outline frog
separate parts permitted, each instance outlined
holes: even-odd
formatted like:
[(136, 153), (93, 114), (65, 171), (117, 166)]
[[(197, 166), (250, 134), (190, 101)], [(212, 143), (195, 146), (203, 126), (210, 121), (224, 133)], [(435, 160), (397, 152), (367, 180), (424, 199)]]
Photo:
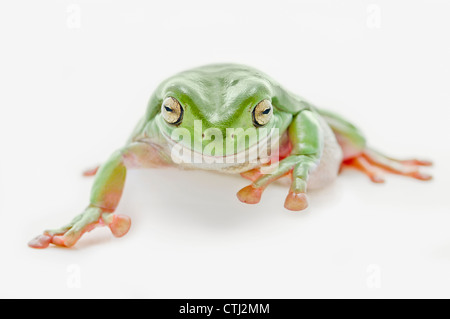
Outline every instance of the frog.
[[(331, 184), (344, 168), (353, 168), (367, 175), (373, 183), (384, 183), (383, 172), (392, 173), (424, 181), (430, 180), (432, 176), (423, 172), (422, 166), (432, 166), (431, 161), (420, 159), (395, 159), (369, 147), (365, 137), (359, 128), (338, 114), (318, 107), (299, 95), (290, 92), (268, 75), (255, 68), (240, 64), (223, 63), (206, 65), (183, 71), (164, 80), (152, 93), (144, 114), (123, 146), (117, 150), (101, 165), (85, 172), (84, 176), (94, 176), (89, 203), (84, 211), (63, 227), (47, 230), (30, 241), (28, 245), (33, 248), (45, 248), (51, 245), (71, 248), (86, 233), (99, 226), (108, 226), (115, 237), (123, 237), (129, 230), (132, 222), (129, 217), (115, 212), (123, 193), (127, 172), (132, 169), (177, 167), (183, 169), (197, 169), (243, 176), (250, 184), (237, 192), (237, 199), (246, 204), (258, 204), (265, 189), (272, 183), (284, 180), (288, 190), (283, 207), (290, 211), (303, 211), (309, 207), (308, 192)], [(230, 147), (218, 147), (225, 144)]]

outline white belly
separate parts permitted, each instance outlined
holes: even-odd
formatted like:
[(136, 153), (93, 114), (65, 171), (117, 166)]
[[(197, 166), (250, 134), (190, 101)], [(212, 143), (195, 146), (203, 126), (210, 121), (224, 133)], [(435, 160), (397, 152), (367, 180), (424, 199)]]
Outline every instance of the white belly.
[(315, 189), (323, 187), (332, 182), (337, 177), (343, 157), (342, 149), (338, 143), (334, 134), (331, 129), (326, 122), (322, 119), (320, 119), (324, 134), (324, 146), (323, 153), (321, 157), (320, 162), (318, 166), (310, 175), (308, 182), (308, 189)]

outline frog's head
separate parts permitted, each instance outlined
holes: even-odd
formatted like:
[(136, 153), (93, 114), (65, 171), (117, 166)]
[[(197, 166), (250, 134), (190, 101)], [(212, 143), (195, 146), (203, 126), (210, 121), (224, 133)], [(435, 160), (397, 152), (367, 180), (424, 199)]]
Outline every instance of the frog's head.
[(289, 114), (279, 111), (272, 102), (273, 95), (272, 86), (268, 79), (260, 73), (253, 73), (250, 77), (247, 70), (224, 68), (219, 67), (215, 69), (197, 69), (181, 73), (165, 81), (159, 88), (160, 111), (155, 118), (162, 134), (167, 140), (171, 146), (177, 145), (178, 149), (171, 153), (176, 157), (180, 155), (184, 158), (189, 158), (198, 165), (210, 164), (214, 165), (222, 163), (225, 169), (243, 170), (250, 168), (249, 161), (266, 160), (275, 147), (278, 147), (278, 139), (286, 128), (291, 118)]

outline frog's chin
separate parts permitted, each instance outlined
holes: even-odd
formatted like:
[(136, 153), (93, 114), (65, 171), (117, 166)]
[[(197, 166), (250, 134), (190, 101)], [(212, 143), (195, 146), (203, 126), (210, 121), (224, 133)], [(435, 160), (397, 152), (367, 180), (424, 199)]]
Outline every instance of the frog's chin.
[(278, 149), (279, 139), (274, 140), (273, 135), (268, 135), (259, 140), (258, 142), (246, 149), (234, 154), (219, 156), (210, 155), (201, 153), (174, 140), (162, 131), (162, 135), (167, 142), (167, 151), (170, 156), (172, 161), (179, 166), (186, 168), (192, 168), (206, 170), (214, 170), (232, 174), (244, 172), (260, 166), (265, 163), (269, 162)]

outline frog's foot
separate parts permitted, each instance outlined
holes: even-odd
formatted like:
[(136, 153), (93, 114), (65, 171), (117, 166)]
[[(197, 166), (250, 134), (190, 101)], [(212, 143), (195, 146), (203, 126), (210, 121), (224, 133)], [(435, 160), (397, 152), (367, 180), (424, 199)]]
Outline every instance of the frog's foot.
[(413, 159), (401, 160), (394, 159), (386, 156), (371, 149), (368, 149), (363, 152), (363, 156), (372, 164), (388, 172), (400, 175), (411, 177), (417, 179), (426, 181), (432, 179), (431, 175), (420, 172), (421, 166), (431, 166), (432, 162), (424, 160)]
[(99, 168), (99, 166), (98, 166), (91, 168), (84, 171), (83, 171), (82, 175), (86, 177), (88, 177), (95, 176)]
[(420, 172), (420, 168), (423, 166), (431, 166), (432, 164), (430, 161), (414, 159), (400, 160), (394, 159), (381, 154), (371, 149), (365, 149), (362, 153), (355, 157), (348, 159), (343, 162), (343, 166), (347, 166), (355, 168), (365, 173), (373, 182), (380, 183), (384, 182), (384, 179), (379, 175), (383, 171), (414, 178), (420, 180), (430, 180), (433, 176)]
[(360, 155), (350, 159), (346, 160), (343, 162), (343, 166), (351, 167), (356, 169), (362, 172), (368, 176), (374, 183), (384, 183), (385, 180), (381, 177), (381, 170), (377, 167), (369, 163), (369, 162), (364, 156)]
[(266, 168), (257, 168), (243, 173), (240, 175), (252, 181), (253, 183), (241, 189), (237, 194), (238, 199), (242, 202), (250, 204), (254, 204), (259, 203), (263, 192), (268, 185), (277, 180), (287, 175), (291, 176), (292, 182), (290, 190), (286, 198), (284, 206), (287, 210), (297, 211), (304, 210), (308, 205), (306, 193), (307, 178), (310, 168), (316, 165), (314, 161), (305, 156), (291, 156), (281, 161), (277, 167), (270, 172)]
[(88, 207), (84, 212), (73, 219), (69, 224), (58, 229), (48, 230), (30, 241), (28, 245), (33, 248), (46, 248), (51, 243), (58, 246), (69, 247), (73, 246), (81, 237), (84, 233), (88, 232), (97, 227), (107, 225), (110, 229), (115, 237), (122, 237), (127, 233), (131, 225), (131, 221), (129, 217), (121, 215), (116, 215), (110, 212), (103, 212), (100, 208), (94, 207)]

